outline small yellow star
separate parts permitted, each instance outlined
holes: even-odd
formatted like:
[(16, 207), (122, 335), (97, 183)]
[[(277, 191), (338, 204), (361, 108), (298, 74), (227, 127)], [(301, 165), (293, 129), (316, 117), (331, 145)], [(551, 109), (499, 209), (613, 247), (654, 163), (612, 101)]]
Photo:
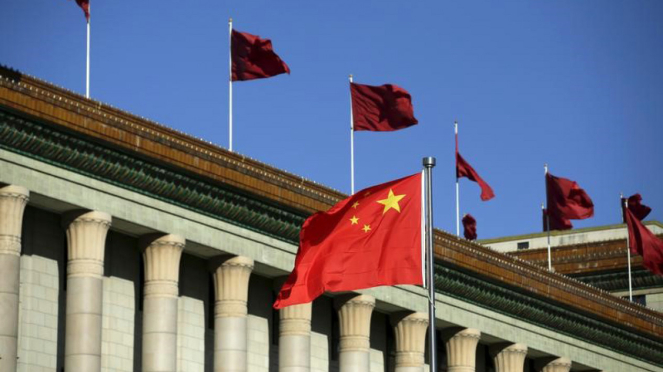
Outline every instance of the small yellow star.
[(351, 221), (351, 225), (358, 224), (358, 220), (360, 219), (355, 216), (354, 216), (349, 220)]
[(366, 233), (371, 230), (370, 225), (363, 225), (365, 226), (361, 229)]
[(352, 208), (356, 209), (359, 205), (359, 202), (355, 202), (352, 206)]
[(390, 189), (387, 199), (379, 200), (376, 202), (384, 205), (384, 207), (383, 214), (387, 212), (389, 210), (393, 208), (394, 209), (398, 212), (400, 213), (400, 207), (398, 203), (400, 200), (406, 196), (405, 194), (399, 195), (394, 195), (393, 190)]

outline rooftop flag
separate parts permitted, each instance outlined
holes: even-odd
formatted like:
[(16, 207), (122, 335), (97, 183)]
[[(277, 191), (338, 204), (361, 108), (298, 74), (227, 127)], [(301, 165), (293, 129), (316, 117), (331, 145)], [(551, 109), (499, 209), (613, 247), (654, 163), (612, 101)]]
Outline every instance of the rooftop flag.
[(472, 216), (469, 214), (464, 214), (466, 215), (462, 218), (462, 222), (464, 229), (464, 237), (469, 240), (476, 240), (477, 238), (476, 223), (476, 219)]
[(272, 43), (270, 39), (263, 39), (258, 36), (243, 32), (232, 30), (231, 39), (231, 50), (232, 68), (231, 77), (232, 81), (244, 81), (270, 77), (285, 73), (290, 73), (290, 69), (273, 50)]
[(625, 217), (628, 229), (629, 241), (629, 246), (631, 253), (643, 256), (643, 265), (654, 274), (663, 275), (663, 241), (658, 238), (644, 226), (628, 207), (625, 211)]
[[(651, 212), (651, 208), (643, 204), (642, 203), (642, 198), (640, 194), (636, 193), (628, 198), (627, 203), (628, 208), (639, 221), (642, 221)], [(624, 207), (624, 198), (622, 198), (621, 206), (623, 211)]]
[(83, 11), (87, 21), (89, 22), (90, 18), (90, 7), (89, 0), (75, 0), (78, 5)]
[(350, 82), (353, 122), (352, 127), (354, 131), (393, 131), (409, 127), (418, 124), (418, 120), (414, 116), (411, 96), (407, 91), (400, 87), (392, 84), (387, 84), (379, 86), (364, 85)]
[(423, 227), (422, 210), (422, 174), (414, 175), (365, 189), (341, 201), (326, 212), (318, 212), (305, 221), (300, 233), (300, 243), (293, 270), (281, 290), (273, 307), (278, 309), (292, 305), (311, 302), (326, 291), (348, 291), (385, 285), (408, 284), (422, 284)]
[(546, 175), (547, 210), (551, 220), (556, 219), (560, 220), (565, 219), (585, 219), (594, 216), (594, 206), (592, 200), (584, 190), (578, 186), (576, 182), (568, 179), (554, 176), (547, 172)]
[(495, 196), (493, 191), (491, 187), (484, 181), (474, 169), (460, 154), (458, 148), (458, 142), (457, 123), (456, 126), (456, 176), (457, 180), (460, 178), (465, 177), (472, 181), (478, 183), (481, 189), (481, 198), (483, 201), (487, 201), (491, 199)]

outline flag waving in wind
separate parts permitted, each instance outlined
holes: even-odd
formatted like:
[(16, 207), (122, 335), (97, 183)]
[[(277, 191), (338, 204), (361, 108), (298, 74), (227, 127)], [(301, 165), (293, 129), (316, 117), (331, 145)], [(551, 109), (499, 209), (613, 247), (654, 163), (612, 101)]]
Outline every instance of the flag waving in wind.
[(422, 212), (422, 173), (414, 175), (365, 189), (338, 203), (326, 212), (318, 212), (305, 221), (300, 233), (300, 243), (293, 270), (281, 290), (273, 307), (278, 309), (292, 305), (311, 302), (326, 291), (347, 291), (385, 285), (408, 284), (422, 284), (423, 225)]
[(232, 81), (244, 81), (270, 77), (285, 73), (290, 74), (290, 69), (273, 50), (271, 40), (267, 39), (262, 39), (258, 36), (243, 32), (232, 30), (231, 39)]
[(493, 191), (491, 187), (484, 181), (474, 169), (460, 154), (458, 148), (458, 136), (456, 132), (456, 178), (458, 179), (463, 177), (467, 177), (470, 180), (478, 183), (481, 189), (481, 200), (486, 201), (490, 200), (495, 196)]
[(374, 86), (350, 83), (351, 92), (353, 121), (353, 131), (393, 131), (409, 127), (419, 123), (414, 116), (411, 95), (405, 90), (395, 85), (387, 84), (380, 86)]
[(592, 201), (588, 194), (574, 181), (552, 175), (546, 172), (547, 213), (550, 219), (551, 229), (554, 229), (554, 221), (561, 221), (559, 226), (565, 229), (567, 225), (571, 229), (570, 219), (584, 219), (592, 217), (594, 213), (594, 206)]
[(644, 226), (629, 208), (624, 208), (625, 218), (627, 224), (629, 237), (629, 246), (631, 253), (643, 256), (643, 265), (654, 274), (663, 275), (663, 241), (655, 236), (652, 232)]
[(78, 5), (83, 11), (85, 15), (87, 21), (89, 22), (90, 18), (89, 4), (89, 0), (75, 0)]

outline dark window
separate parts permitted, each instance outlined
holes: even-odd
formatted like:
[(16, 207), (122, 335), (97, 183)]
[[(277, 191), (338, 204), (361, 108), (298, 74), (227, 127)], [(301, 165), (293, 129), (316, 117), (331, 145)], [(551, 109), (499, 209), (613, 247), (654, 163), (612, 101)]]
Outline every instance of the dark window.
[(527, 242), (518, 242), (517, 244), (517, 248), (518, 250), (527, 249), (529, 248), (529, 242), (525, 241)]
[(331, 340), (329, 344), (330, 350), (330, 359), (333, 361), (338, 361), (339, 357), (339, 353), (340, 331), (340, 325), (338, 313), (332, 306), (331, 317), (332, 322), (331, 327)]

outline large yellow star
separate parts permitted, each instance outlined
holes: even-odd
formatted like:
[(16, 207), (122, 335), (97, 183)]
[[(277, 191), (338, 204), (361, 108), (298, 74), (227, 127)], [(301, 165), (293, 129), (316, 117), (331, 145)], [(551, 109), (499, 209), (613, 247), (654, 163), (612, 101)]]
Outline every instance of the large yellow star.
[(351, 221), (351, 225), (358, 224), (358, 220), (360, 219), (355, 216), (354, 216), (349, 220)]
[(394, 195), (393, 190), (390, 189), (389, 192), (387, 199), (379, 200), (376, 202), (384, 205), (383, 215), (384, 214), (389, 210), (393, 208), (394, 209), (398, 212), (400, 213), (400, 207), (398, 203), (400, 200), (406, 196), (405, 194), (399, 195)]

